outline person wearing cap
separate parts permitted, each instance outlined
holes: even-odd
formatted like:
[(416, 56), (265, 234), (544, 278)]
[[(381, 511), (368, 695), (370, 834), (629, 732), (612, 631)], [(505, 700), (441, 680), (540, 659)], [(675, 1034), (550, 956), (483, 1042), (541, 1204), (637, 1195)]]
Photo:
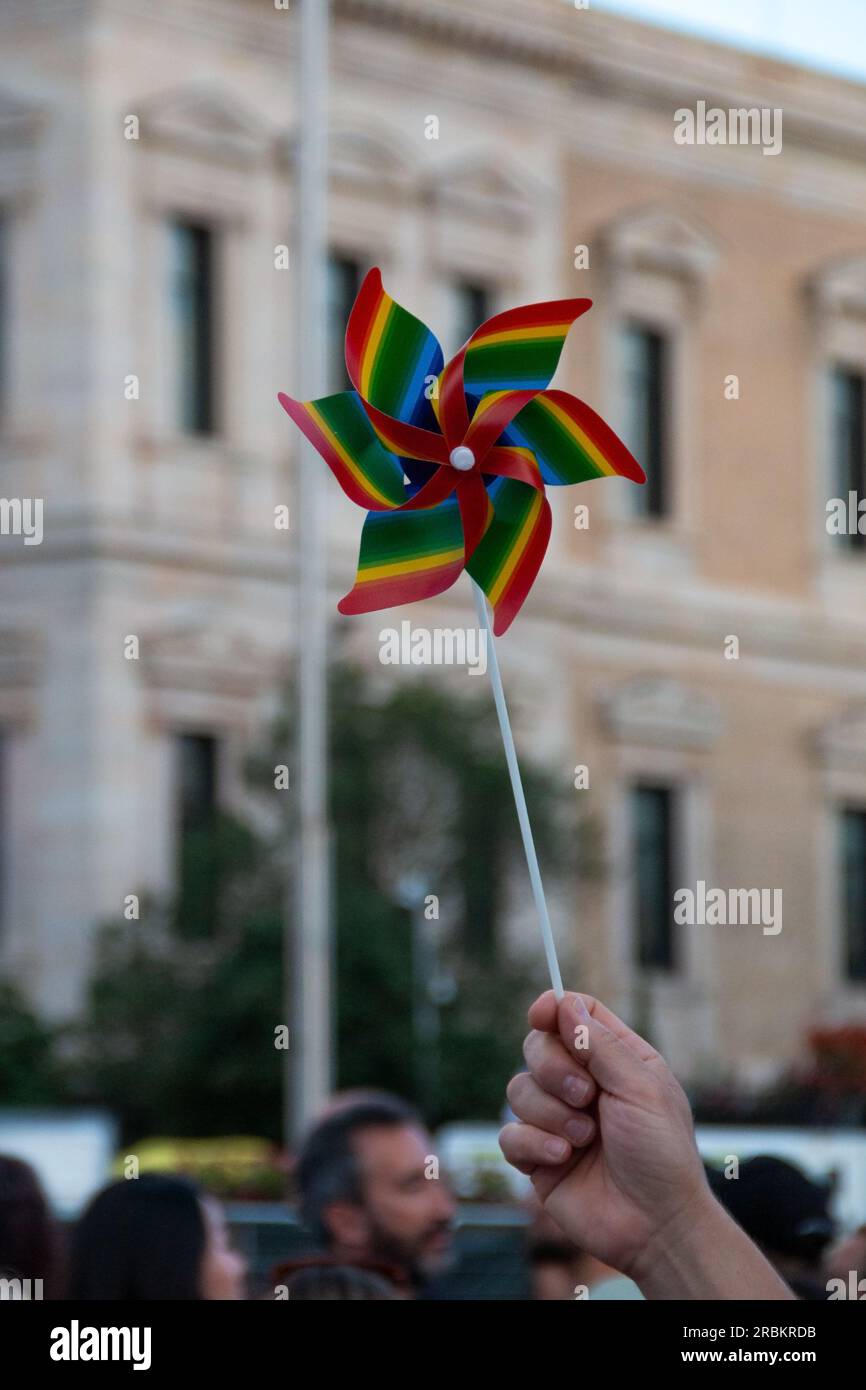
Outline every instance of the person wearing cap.
[(809, 1177), (793, 1164), (779, 1157), (762, 1155), (746, 1159), (738, 1165), (737, 1175), (729, 1178), (716, 1170), (708, 1170), (710, 1186), (731, 1216), (756, 1243), (799, 1298), (815, 1301), (827, 1300), (826, 1280), (821, 1271), (822, 1257), (834, 1234), (834, 1224), (829, 1212), (830, 1187)]

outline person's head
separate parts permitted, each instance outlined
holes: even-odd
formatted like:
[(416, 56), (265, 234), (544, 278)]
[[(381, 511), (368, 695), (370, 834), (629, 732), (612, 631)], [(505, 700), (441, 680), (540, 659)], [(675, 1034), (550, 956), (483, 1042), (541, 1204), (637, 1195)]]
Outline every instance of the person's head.
[(27, 1163), (16, 1158), (0, 1155), (0, 1277), (11, 1280), (42, 1280), (42, 1293), (45, 1298), (57, 1297), (60, 1274), (60, 1235), (37, 1177)]
[(443, 1177), (428, 1176), (432, 1142), (416, 1113), (402, 1101), (382, 1093), (368, 1093), (332, 1108), (307, 1136), (299, 1157), (298, 1178), (304, 1222), (317, 1241), (328, 1250), (339, 1251), (348, 1263), (370, 1257), (397, 1264), (415, 1275), (436, 1273), (447, 1260), (455, 1204)]
[(191, 1182), (173, 1176), (146, 1174), (138, 1178), (114, 1182), (95, 1197), (79, 1221), (72, 1240), (70, 1295), (72, 1299), (130, 1301), (231, 1300), (243, 1297), (244, 1260), (230, 1248), (221, 1207), (213, 1199), (201, 1195)]
[(817, 1272), (820, 1259), (833, 1234), (833, 1224), (829, 1209), (829, 1187), (809, 1177), (796, 1166), (781, 1158), (763, 1155), (750, 1158), (740, 1163), (737, 1177), (726, 1178), (714, 1170), (709, 1171), (710, 1182), (718, 1198), (742, 1228), (764, 1251), (783, 1276), (789, 1278)]

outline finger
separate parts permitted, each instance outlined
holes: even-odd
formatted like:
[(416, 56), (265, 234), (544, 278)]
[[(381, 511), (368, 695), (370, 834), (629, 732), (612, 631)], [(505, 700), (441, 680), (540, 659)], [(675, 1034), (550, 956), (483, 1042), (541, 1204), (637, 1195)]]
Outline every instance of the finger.
[(541, 1031), (553, 1033), (557, 1032), (557, 1011), (558, 1003), (553, 990), (548, 990), (535, 1000), (528, 1011), (528, 1020), (530, 1027)]
[[(587, 994), (567, 993), (561, 1001), (557, 1001), (553, 990), (548, 990), (532, 1003), (528, 1013), (528, 1020), (532, 1028), (549, 1033), (563, 1032), (562, 1008), (569, 1004), (580, 1012), (581, 1003), (592, 1018), (597, 1020), (633, 1048), (645, 1060), (653, 1059), (659, 1055), (651, 1046), (597, 999)], [(570, 1011), (566, 1013), (567, 1034), (564, 1039), (568, 1050), (573, 1046), (573, 1022)]]
[(561, 1137), (552, 1135), (533, 1126), (521, 1123), (512, 1123), (505, 1126), (499, 1136), (500, 1147), (507, 1161), (524, 1172), (532, 1172), (536, 1167), (555, 1168), (564, 1164), (571, 1158), (574, 1147)]
[(586, 1065), (586, 1057), (580, 1060), (574, 1053), (570, 1055), (561, 1041), (547, 1033), (532, 1031), (524, 1040), (523, 1052), (530, 1072), (542, 1090), (571, 1106), (580, 1107), (589, 1104), (595, 1089), (593, 1080)]
[[(574, 1024), (586, 1021), (581, 1009), (581, 1004), (591, 1018), (597, 1021), (634, 1050), (642, 1060), (649, 1061), (659, 1056), (655, 1049), (595, 997), (584, 994), (567, 993), (558, 1006), (558, 1030), (562, 1031), (564, 1021), (567, 1034), (566, 1043), (573, 1046)], [(573, 1016), (574, 1012), (578, 1015), (577, 1020)]]
[(559, 1012), (561, 1037), (571, 1040), (585, 1066), (600, 1087), (607, 1092), (634, 1100), (640, 1099), (654, 1082), (655, 1069), (652, 1064), (659, 1056), (644, 1043), (644, 1050), (650, 1054), (642, 1057), (631, 1042), (613, 1032), (593, 1015), (587, 1024), (571, 998), (562, 1001)]
[[(534, 1127), (567, 1139), (576, 1148), (588, 1142), (594, 1131), (594, 1125), (589, 1115), (576, 1113), (572, 1107), (543, 1091), (530, 1074), (524, 1072), (515, 1076), (508, 1085), (507, 1097), (513, 1111), (519, 1120)], [(592, 1093), (596, 1090), (593, 1084)]]

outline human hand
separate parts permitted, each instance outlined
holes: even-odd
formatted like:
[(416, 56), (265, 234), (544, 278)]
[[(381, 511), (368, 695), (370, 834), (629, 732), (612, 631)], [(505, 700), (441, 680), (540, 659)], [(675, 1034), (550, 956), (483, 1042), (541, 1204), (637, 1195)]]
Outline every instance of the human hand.
[(534, 1002), (528, 1014), (531, 1027), (523, 1048), (529, 1070), (514, 1077), (507, 1088), (508, 1099), (519, 1122), (506, 1125), (499, 1140), (507, 1160), (529, 1176), (546, 1210), (574, 1243), (620, 1271), (633, 1274), (666, 1228), (681, 1225), (713, 1203), (695, 1142), (690, 1107), (682, 1089), (661, 1055), (591, 996), (567, 995), (559, 1004), (550, 990)]

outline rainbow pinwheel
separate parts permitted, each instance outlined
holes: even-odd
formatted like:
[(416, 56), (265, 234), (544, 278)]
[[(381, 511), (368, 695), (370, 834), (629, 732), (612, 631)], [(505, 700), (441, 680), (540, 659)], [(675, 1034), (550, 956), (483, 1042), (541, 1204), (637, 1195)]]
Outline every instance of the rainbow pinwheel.
[(280, 403), (326, 461), (348, 497), (366, 509), (356, 583), (338, 605), (343, 614), (367, 612), (438, 595), (452, 586), (464, 568), (485, 593), (493, 609), (495, 634), (505, 633), (526, 598), (544, 557), (552, 526), (545, 486), (571, 484), (602, 476), (621, 476), (643, 483), (645, 473), (619, 438), (588, 405), (564, 391), (547, 389), (571, 324), (592, 305), (589, 299), (571, 299), (520, 307), (496, 315), (480, 326), (446, 366), (437, 339), (420, 321), (386, 295), (378, 268), (365, 277), (349, 319), (346, 335), (346, 364), (353, 389), (302, 404), (281, 393)]

